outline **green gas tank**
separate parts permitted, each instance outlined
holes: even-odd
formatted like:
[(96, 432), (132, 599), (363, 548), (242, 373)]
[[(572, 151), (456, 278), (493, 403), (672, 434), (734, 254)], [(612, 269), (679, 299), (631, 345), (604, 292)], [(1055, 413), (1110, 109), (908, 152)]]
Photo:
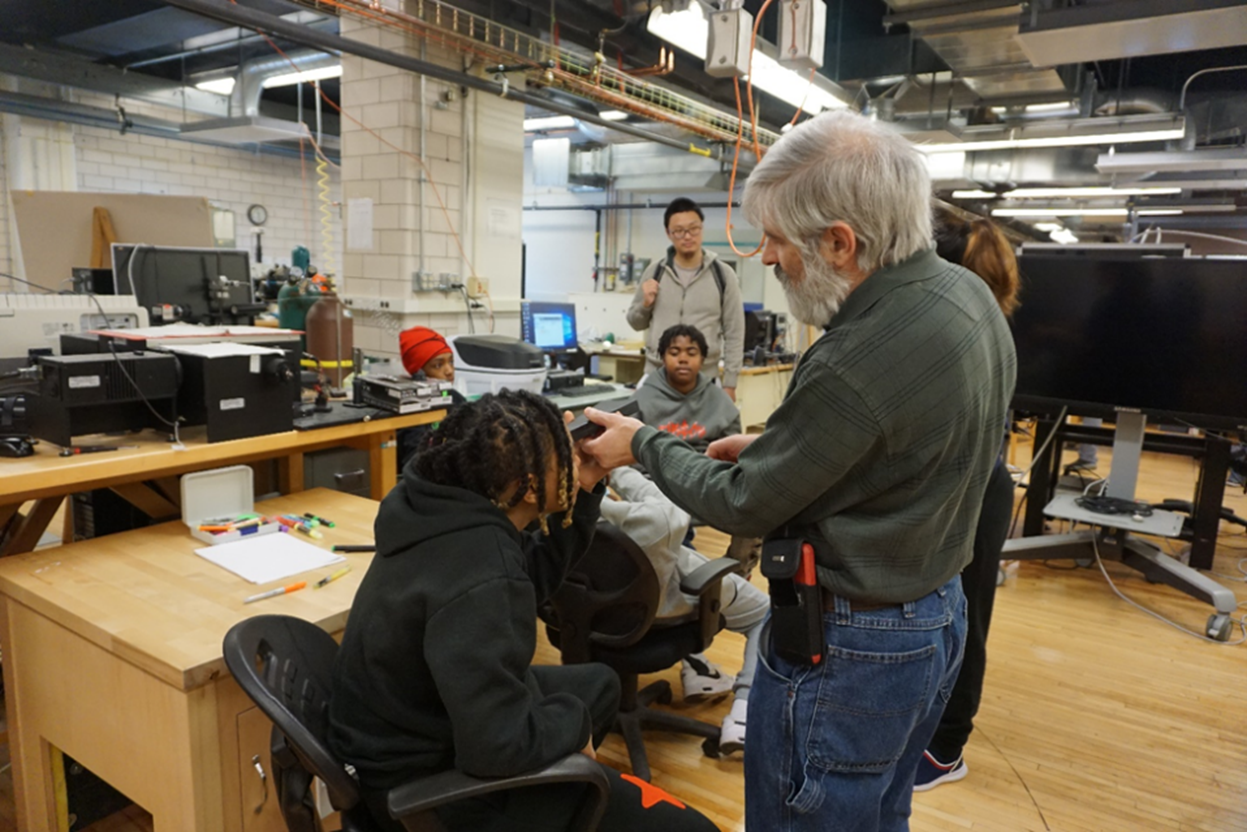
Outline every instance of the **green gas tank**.
[[(279, 324), (282, 328), (305, 331), (308, 310), (321, 298), (321, 291), (307, 279), (295, 282), (289, 282), (279, 290), (277, 299)], [(304, 351), (307, 347), (307, 337), (305, 333), (302, 338)]]

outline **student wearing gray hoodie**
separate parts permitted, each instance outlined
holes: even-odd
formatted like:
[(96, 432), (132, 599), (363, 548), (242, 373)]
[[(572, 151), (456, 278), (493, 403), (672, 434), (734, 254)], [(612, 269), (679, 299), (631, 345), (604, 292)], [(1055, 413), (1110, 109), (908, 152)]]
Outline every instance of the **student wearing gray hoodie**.
[(700, 373), (708, 351), (705, 335), (693, 325), (677, 324), (665, 330), (659, 339), (658, 350), (662, 365), (648, 375), (636, 393), (641, 421), (680, 438), (702, 453), (713, 440), (742, 432), (740, 414), (735, 404), (722, 389)]
[[(696, 602), (680, 591), (680, 581), (709, 559), (681, 543), (690, 524), (690, 515), (671, 502), (648, 478), (635, 469), (624, 467), (611, 472), (610, 485), (619, 500), (602, 500), (599, 514), (627, 535), (642, 548), (655, 568), (661, 590), (658, 618), (681, 615), (694, 609)], [(741, 670), (733, 679), (724, 673), (725, 686), (711, 690), (702, 687), (704, 675), (698, 665), (713, 666), (704, 656), (697, 653), (685, 660), (681, 676), (686, 701), (694, 701), (731, 688), (735, 700), (721, 727), (720, 751), (727, 755), (744, 748), (748, 696), (755, 673), (760, 635), (770, 606), (769, 597), (761, 590), (737, 574), (731, 574), (723, 581), (721, 610), (729, 631), (742, 633), (746, 639)]]

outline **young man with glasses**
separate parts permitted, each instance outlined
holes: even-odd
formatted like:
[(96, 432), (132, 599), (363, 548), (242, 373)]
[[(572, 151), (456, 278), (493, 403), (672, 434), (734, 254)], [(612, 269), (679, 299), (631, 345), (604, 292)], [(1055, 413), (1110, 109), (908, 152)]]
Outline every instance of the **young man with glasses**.
[(693, 326), (705, 333), (709, 343), (703, 373), (717, 378), (720, 358), (724, 361), (723, 388), (734, 401), (736, 384), (743, 362), (744, 314), (738, 279), (732, 268), (702, 247), (704, 214), (695, 201), (682, 197), (671, 201), (664, 214), (664, 226), (671, 243), (666, 257), (653, 263), (645, 272), (627, 314), (628, 323), (636, 330), (646, 330), (647, 372), (662, 367), (662, 356), (658, 348), (659, 337), (671, 326), (682, 324)]

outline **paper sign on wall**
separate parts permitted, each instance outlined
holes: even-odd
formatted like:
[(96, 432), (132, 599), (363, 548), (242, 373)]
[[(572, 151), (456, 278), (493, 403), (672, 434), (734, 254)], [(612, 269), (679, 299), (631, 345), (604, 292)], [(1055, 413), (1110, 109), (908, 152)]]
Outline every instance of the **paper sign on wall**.
[(373, 200), (369, 198), (352, 198), (347, 200), (347, 250), (364, 251), (373, 251)]
[(519, 212), (509, 201), (496, 198), (489, 198), (487, 204), (487, 227), (489, 237), (495, 239), (515, 239), (519, 237), (520, 229)]

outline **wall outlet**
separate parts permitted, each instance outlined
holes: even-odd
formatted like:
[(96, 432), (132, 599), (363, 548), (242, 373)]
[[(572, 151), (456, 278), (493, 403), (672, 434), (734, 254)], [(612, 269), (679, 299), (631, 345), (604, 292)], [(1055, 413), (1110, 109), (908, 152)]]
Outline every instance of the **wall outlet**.
[(489, 289), (489, 284), (488, 279), (477, 277), (468, 277), (466, 284), (467, 292), (470, 298), (478, 298), (488, 295)]

